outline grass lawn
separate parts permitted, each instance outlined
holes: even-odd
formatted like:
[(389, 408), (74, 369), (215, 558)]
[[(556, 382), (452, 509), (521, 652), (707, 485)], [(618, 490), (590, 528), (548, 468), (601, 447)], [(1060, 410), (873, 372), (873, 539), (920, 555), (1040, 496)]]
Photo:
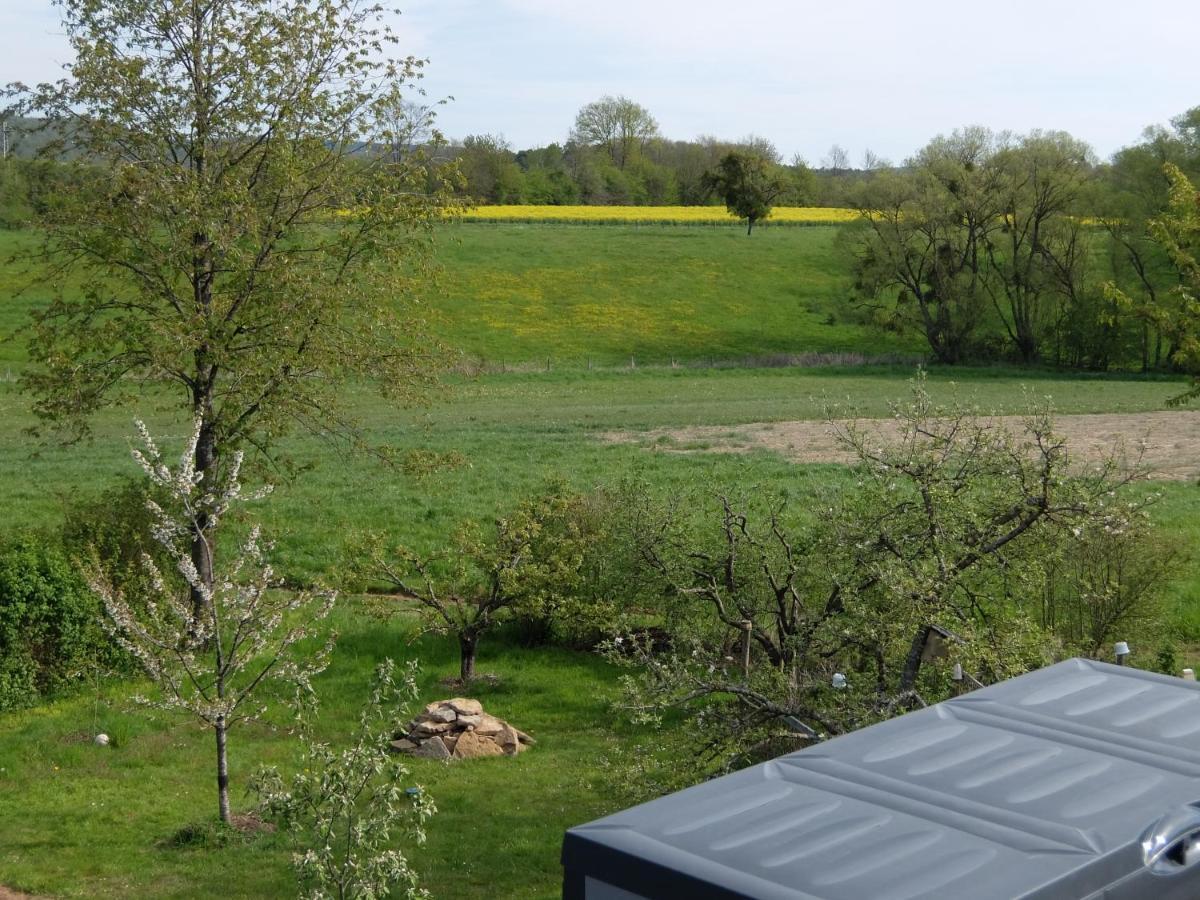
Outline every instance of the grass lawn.
[[(555, 476), (584, 487), (636, 474), (666, 493), (700, 487), (805, 498), (846, 476), (837, 465), (798, 466), (768, 452), (683, 454), (601, 442), (602, 431), (822, 418), (830, 407), (881, 417), (906, 394), (912, 368), (700, 368), (687, 363), (810, 351), (920, 352), (920, 346), (865, 330), (842, 306), (833, 228), (766, 228), (748, 239), (736, 229), (467, 225), (447, 230), (441, 255), (447, 270), (435, 306), (443, 338), (492, 363), (521, 364), (525, 371), (453, 379), (426, 409), (395, 409), (364, 389), (349, 389), (345, 399), (372, 439), (401, 449), (461, 453), (465, 465), (418, 478), (362, 456), (339, 457), (315, 437), (291, 436), (283, 445), (296, 463), (312, 467), (261, 504), (256, 514), (277, 542), (277, 570), (297, 582), (334, 577), (346, 540), (359, 530), (378, 529), (422, 551), (442, 545), (457, 522), (468, 517), (490, 520)], [(275, 896), (289, 891), (288, 850), (279, 836), (213, 851), (168, 846), (172, 833), (215, 814), (209, 735), (167, 721), (149, 722), (124, 710), (125, 686), (112, 686), (27, 711), (0, 715), (0, 885), (69, 896)], [(612, 809), (600, 758), (623, 734), (610, 709), (617, 674), (595, 656), (556, 649), (526, 649), (500, 638), (483, 642), (479, 666), (503, 680), (471, 691), (492, 711), (538, 737), (537, 748), (515, 759), (489, 759), (453, 766), (415, 760), (413, 777), (427, 786), (440, 808), (416, 862), (442, 897), (552, 897), (559, 891), (558, 850), (563, 829)], [(98, 417), (93, 443), (69, 448), (37, 444), (22, 431), (33, 422), (11, 376), (26, 364), (22, 345), (0, 342), (0, 533), (57, 525), (69, 504), (137, 471), (127, 454), (136, 412), (174, 453), (185, 430), (177, 411), (158, 400)], [(1047, 398), (1060, 413), (1158, 411), (1181, 388), (1176, 380), (993, 369), (932, 369), (930, 391), (996, 413), (1020, 412)], [(377, 659), (419, 657), (424, 664), (423, 701), (449, 696), (436, 680), (456, 670), (453, 646), (428, 636), (411, 644), (412, 622), (374, 619), (350, 602), (337, 616), (342, 638), (331, 670), (320, 678), (322, 735), (336, 742), (349, 728)], [(287, 764), (295, 750), (287, 738), (255, 726), (230, 739), (236, 784), (260, 761)], [(1193, 544), (1200, 538), (1195, 485), (1174, 482), (1154, 515)], [(1195, 567), (1170, 588), (1170, 620), (1180, 641), (1200, 641)], [(41, 299), (36, 292), (14, 299), (15, 269), (0, 267), (0, 335), (11, 332)], [(115, 746), (100, 750), (85, 739), (97, 729), (114, 735)], [(0, 255), (28, 239), (0, 232)]]
[[(127, 704), (128, 687), (103, 688), (96, 692), (0, 718), (0, 884), (55, 897), (285, 897), (294, 892), (287, 838), (275, 834), (218, 849), (178, 846), (171, 839), (182, 828), (213, 819), (216, 805), (212, 735), (176, 718), (150, 720)], [(429, 825), (429, 842), (412, 854), (424, 882), (438, 898), (556, 897), (560, 890), (559, 848), (564, 829), (615, 809), (604, 789), (599, 760), (621, 735), (608, 706), (615, 689), (615, 671), (594, 655), (549, 648), (522, 648), (499, 635), (481, 642), (480, 671), (498, 674), (500, 682), (470, 690), (488, 709), (534, 735), (538, 745), (516, 758), (489, 758), (449, 764), (417, 758), (411, 761), (413, 782), (426, 787), (439, 809)], [(318, 735), (335, 744), (347, 742), (375, 663), (383, 657), (422, 660), (421, 703), (456, 695), (437, 680), (457, 672), (456, 649), (447, 641), (427, 636), (413, 643), (413, 623), (395, 618), (384, 624), (350, 605), (335, 616), (341, 636), (332, 667), (316, 681), (322, 704)], [(253, 724), (230, 734), (231, 795), (235, 810), (252, 804), (244, 793), (246, 775), (262, 762), (291, 767), (298, 745), (284, 732)], [(103, 730), (115, 739), (109, 748), (94, 747), (88, 737)]]
[[(330, 570), (347, 535), (362, 529), (382, 529), (421, 549), (441, 542), (456, 522), (466, 517), (492, 518), (553, 477), (563, 476), (582, 487), (615, 480), (633, 471), (668, 490), (693, 483), (800, 492), (830, 477), (828, 467), (800, 468), (766, 452), (746, 455), (649, 453), (634, 447), (600, 443), (597, 431), (697, 424), (734, 425), (755, 421), (821, 418), (830, 403), (871, 416), (888, 415), (889, 404), (905, 397), (910, 369), (857, 369), (652, 370), (493, 375), (450, 385), (439, 403), (423, 410), (394, 409), (364, 390), (347, 397), (372, 439), (402, 448), (461, 452), (467, 465), (423, 478), (410, 478), (367, 457), (337, 458), (322, 441), (297, 435), (286, 446), (296, 462), (314, 466), (291, 484), (282, 485), (261, 508), (261, 519), (279, 544), (280, 570), (302, 581)], [(108, 413), (97, 421), (95, 440), (85, 447), (39, 446), (21, 432), (31, 422), (24, 397), (11, 385), (0, 385), (0, 418), (8, 425), (0, 435), (0, 505), (8, 512), (0, 532), (56, 522), (77, 495), (96, 492), (118, 477), (138, 474), (128, 455), (134, 410)], [(990, 412), (1018, 412), (1047, 396), (1060, 412), (1160, 410), (1179, 383), (1136, 379), (1060, 377), (1000, 370), (933, 371), (928, 379), (932, 392), (943, 399), (954, 397)], [(183, 424), (148, 404), (152, 428), (167, 444), (182, 437)]]

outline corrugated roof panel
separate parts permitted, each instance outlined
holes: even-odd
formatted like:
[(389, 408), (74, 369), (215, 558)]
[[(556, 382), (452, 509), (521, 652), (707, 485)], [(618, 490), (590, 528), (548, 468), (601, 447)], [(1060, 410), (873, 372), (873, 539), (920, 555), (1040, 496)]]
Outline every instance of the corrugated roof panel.
[(1074, 660), (826, 742), (572, 830), (563, 851), (587, 855), (586, 843), (620, 850), (659, 865), (675, 866), (737, 896), (853, 900), (866, 897), (912, 898), (935, 894), (987, 898), (1083, 896), (1142, 866), (1141, 831), (1183, 803), (1200, 800), (1200, 751), (1191, 735), (1200, 731), (1200, 684), (1102, 664)]

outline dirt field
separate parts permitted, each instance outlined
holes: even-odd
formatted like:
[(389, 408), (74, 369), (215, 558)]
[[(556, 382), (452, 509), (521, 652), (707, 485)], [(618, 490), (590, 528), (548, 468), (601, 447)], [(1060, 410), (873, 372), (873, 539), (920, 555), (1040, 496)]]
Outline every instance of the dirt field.
[[(1123, 449), (1130, 462), (1141, 456), (1141, 463), (1154, 478), (1177, 480), (1200, 479), (1200, 411), (1168, 411), (1126, 414), (1063, 415), (1055, 418), (1056, 430), (1065, 437), (1075, 459), (1096, 461)], [(835, 441), (830, 424), (819, 420), (771, 423), (755, 423), (739, 426), (706, 426), (636, 432), (608, 432), (601, 436), (606, 442), (635, 443), (666, 452), (746, 452), (762, 449), (774, 451), (800, 463), (851, 462), (851, 456)], [(895, 435), (897, 427), (893, 419), (861, 420), (860, 424), (885, 435)], [(989, 419), (1019, 433), (1022, 427), (1022, 417), (1012, 416)]]

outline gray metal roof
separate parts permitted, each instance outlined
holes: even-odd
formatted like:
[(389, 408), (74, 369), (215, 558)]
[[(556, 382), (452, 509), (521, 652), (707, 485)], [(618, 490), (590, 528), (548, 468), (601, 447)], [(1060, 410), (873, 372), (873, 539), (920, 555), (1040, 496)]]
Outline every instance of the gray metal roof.
[[(1149, 871), (1141, 838), (1156, 822), (1200, 798), (1200, 684), (1087, 660), (1071, 660), (773, 760), (571, 830), (564, 844), (564, 865), (597, 877), (649, 863), (661, 880), (669, 870), (714, 888), (713, 896), (838, 900), (942, 896), (980, 898), (1085, 897), (1133, 873)], [(637, 877), (629, 875), (611, 881), (637, 893)], [(1199, 883), (1178, 896), (1200, 897)]]

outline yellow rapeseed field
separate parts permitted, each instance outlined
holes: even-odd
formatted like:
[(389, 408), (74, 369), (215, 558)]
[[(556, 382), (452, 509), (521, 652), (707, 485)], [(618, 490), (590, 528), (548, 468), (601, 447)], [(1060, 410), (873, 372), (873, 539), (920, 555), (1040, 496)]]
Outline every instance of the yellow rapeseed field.
[[(530, 223), (723, 225), (736, 224), (739, 220), (720, 206), (562, 206), (536, 205), (492, 205), (473, 208), (463, 213), (462, 218), (467, 221)], [(765, 222), (773, 224), (802, 225), (839, 224), (857, 219), (858, 213), (852, 209), (809, 207), (775, 207)]]

